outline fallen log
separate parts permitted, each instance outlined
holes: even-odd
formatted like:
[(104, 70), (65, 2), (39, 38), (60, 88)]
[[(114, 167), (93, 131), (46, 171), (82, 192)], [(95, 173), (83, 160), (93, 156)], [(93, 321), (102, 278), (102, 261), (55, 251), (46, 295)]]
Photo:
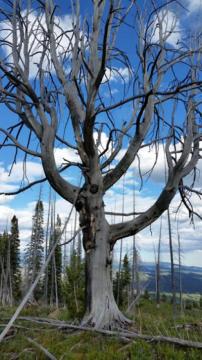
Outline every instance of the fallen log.
[(44, 347), (33, 339), (32, 339), (29, 337), (25, 337), (28, 342), (32, 344), (45, 354), (48, 359), (53, 360), (57, 360), (55, 356), (52, 354)]
[(192, 323), (178, 324), (173, 327), (176, 329), (182, 329), (191, 331), (194, 330), (201, 330), (202, 328), (202, 324), (201, 322), (199, 323)]
[(45, 324), (57, 327), (60, 330), (64, 330), (68, 329), (75, 330), (79, 330), (91, 332), (96, 332), (104, 335), (113, 336), (120, 338), (131, 339), (129, 340), (138, 339), (153, 343), (167, 343), (178, 346), (198, 349), (202, 349), (202, 342), (187, 340), (174, 337), (165, 336), (159, 335), (153, 336), (130, 331), (125, 331), (120, 329), (120, 331), (116, 331), (99, 329), (91, 327), (80, 326), (78, 325), (66, 323), (65, 321), (55, 320), (44, 318), (32, 317), (28, 316), (19, 317), (19, 320), (30, 321), (37, 323)]

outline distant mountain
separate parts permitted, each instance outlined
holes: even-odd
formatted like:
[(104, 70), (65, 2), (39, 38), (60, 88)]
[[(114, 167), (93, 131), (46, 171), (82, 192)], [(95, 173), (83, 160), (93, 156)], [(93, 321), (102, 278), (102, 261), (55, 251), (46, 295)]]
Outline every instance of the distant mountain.
[[(186, 272), (201, 273), (202, 275), (202, 267), (191, 266), (181, 265), (181, 268), (182, 272)], [(140, 265), (140, 267), (144, 267), (142, 268), (147, 269), (155, 271), (155, 264), (152, 262), (142, 262)], [(162, 270), (170, 270), (170, 263), (168, 262), (161, 262), (160, 266)], [(175, 265), (176, 268), (178, 268), (178, 265)]]
[[(202, 267), (189, 266), (181, 265), (181, 273), (182, 289), (184, 293), (202, 293)], [(143, 275), (144, 282), (148, 283), (147, 287), (148, 291), (155, 291), (156, 286), (155, 277), (155, 264), (148, 262), (143, 262), (139, 267), (140, 271)], [(170, 263), (162, 262), (160, 266), (161, 271), (161, 275), (160, 286), (161, 292), (171, 292), (170, 269)], [(175, 274), (176, 292), (179, 288), (179, 269), (177, 264), (175, 267)]]

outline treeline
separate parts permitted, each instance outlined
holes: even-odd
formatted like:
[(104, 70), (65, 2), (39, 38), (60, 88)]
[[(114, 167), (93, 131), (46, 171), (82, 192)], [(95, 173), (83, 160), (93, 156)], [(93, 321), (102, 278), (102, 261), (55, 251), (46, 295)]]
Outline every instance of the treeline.
[(18, 220), (16, 216), (13, 216), (11, 223), (11, 228), (9, 233), (6, 229), (0, 236), (0, 303), (3, 305), (12, 305), (14, 302), (19, 300), (21, 296), (21, 285), (22, 279), (21, 275), (20, 258), (20, 242), (19, 235)]
[[(50, 202), (47, 216), (46, 227), (44, 220), (44, 206), (42, 201), (38, 200), (36, 204), (32, 220), (32, 228), (30, 240), (24, 252), (20, 250), (20, 240), (18, 220), (14, 215), (11, 221), (10, 231), (5, 231), (0, 236), (0, 303), (4, 306), (11, 306), (19, 302), (23, 295), (26, 293), (36, 277), (42, 265), (46, 259), (55, 241), (60, 238), (61, 228), (61, 220), (59, 215), (56, 216), (54, 202)], [(85, 306), (85, 260), (82, 251), (82, 243), (81, 234), (79, 234), (69, 246), (68, 253), (66, 246), (62, 247), (59, 241), (47, 268), (45, 273), (37, 285), (29, 301), (34, 304), (43, 304), (57, 308), (62, 305), (66, 305), (71, 316), (79, 316), (83, 314)], [(130, 303), (131, 295), (134, 295), (134, 278), (127, 253), (123, 259), (118, 271), (112, 271), (114, 294), (119, 305), (125, 307)]]

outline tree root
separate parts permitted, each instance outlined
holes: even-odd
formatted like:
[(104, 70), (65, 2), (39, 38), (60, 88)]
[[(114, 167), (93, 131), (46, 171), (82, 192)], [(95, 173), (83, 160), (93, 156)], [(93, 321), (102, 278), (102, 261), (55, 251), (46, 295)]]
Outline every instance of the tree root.
[(99, 318), (92, 313), (85, 315), (84, 318), (81, 323), (82, 326), (87, 327), (98, 329), (115, 330), (118, 328), (127, 329), (130, 324), (131, 326), (132, 322), (132, 321), (124, 316), (121, 312), (114, 314), (112, 313), (110, 317), (105, 315), (100, 314)]

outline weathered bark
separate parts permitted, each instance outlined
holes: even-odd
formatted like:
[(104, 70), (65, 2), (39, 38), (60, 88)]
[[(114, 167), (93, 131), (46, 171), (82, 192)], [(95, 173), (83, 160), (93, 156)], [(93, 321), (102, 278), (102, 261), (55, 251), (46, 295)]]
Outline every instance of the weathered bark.
[(103, 219), (102, 231), (98, 232), (95, 241), (95, 247), (86, 251), (86, 313), (82, 323), (90, 325), (96, 328), (105, 328), (110, 329), (126, 325), (130, 322), (119, 310), (114, 298), (113, 291), (111, 273), (111, 254), (110, 245), (108, 241), (108, 223)]
[[(10, 30), (11, 37), (6, 31), (0, 40), (1, 49), (7, 48), (12, 56), (2, 55), (0, 63), (0, 90), (1, 102), (7, 106), (9, 111), (20, 117), (20, 122), (0, 131), (5, 137), (1, 147), (13, 145), (25, 153), (25, 164), (28, 154), (41, 159), (45, 175), (44, 179), (33, 182), (10, 194), (17, 194), (38, 183), (47, 180), (55, 191), (73, 205), (78, 200), (77, 208), (84, 237), (84, 248), (86, 252), (87, 292), (87, 310), (85, 321), (95, 326), (110, 327), (125, 320), (115, 304), (110, 275), (110, 253), (114, 245), (119, 239), (133, 236), (150, 225), (166, 211), (180, 186), (182, 198), (187, 206), (186, 197), (180, 184), (181, 180), (195, 168), (200, 155), (200, 138), (201, 132), (196, 115), (197, 107), (201, 105), (196, 98), (202, 83), (200, 79), (201, 74), (200, 61), (198, 54), (199, 49), (183, 51), (176, 48), (172, 58), (167, 44), (168, 35), (163, 26), (164, 19), (158, 16), (158, 2), (149, 1), (148, 11), (140, 18), (132, 0), (126, 8), (118, 5), (120, 1), (93, 1), (89, 13), (90, 18), (85, 18), (80, 10), (81, 0), (72, 5), (73, 25), (70, 33), (58, 25), (57, 7), (52, 0), (38, 1), (42, 13), (32, 24), (33, 9), (29, 8), (23, 13), (19, 1), (5, 2), (2, 12), (2, 20)], [(139, 154), (141, 147), (155, 144), (157, 159), (159, 147), (166, 140), (165, 150), (168, 167), (168, 180), (160, 195), (151, 207), (132, 220), (115, 224), (109, 226), (104, 216), (102, 200), (104, 192), (111, 188), (129, 169)], [(121, 45), (117, 48), (119, 41), (119, 31), (130, 11), (135, 11), (129, 18), (136, 20), (134, 28), (139, 30), (134, 35), (134, 44), (138, 51), (125, 56)], [(110, 82), (114, 71), (119, 73), (115, 66), (115, 61), (123, 64), (132, 76), (128, 90), (130, 97), (126, 98), (125, 85), (120, 87), (121, 100), (113, 99)], [(65, 166), (59, 169), (54, 154), (54, 149), (61, 145), (75, 150), (80, 158), (77, 162), (67, 160)], [(85, 188), (80, 189), (61, 175), (61, 171), (75, 165), (81, 173)], [(30, 81), (30, 70), (35, 53), (30, 49), (39, 45), (36, 81)], [(183, 81), (174, 69), (173, 74), (167, 69), (174, 68), (183, 62), (189, 64)], [(154, 33), (155, 13), (158, 19), (159, 44), (152, 41), (151, 29)], [(132, 107), (131, 118), (119, 116), (116, 110), (121, 109), (122, 114), (128, 105)], [(110, 103), (103, 97), (101, 88), (105, 82), (109, 87)], [(168, 100), (174, 103), (172, 121), (164, 106)], [(58, 113), (61, 106), (60, 100), (65, 104), (65, 117)], [(102, 144), (101, 137), (103, 131), (108, 138), (107, 145)], [(117, 156), (122, 147), (127, 149), (122, 158), (118, 160)], [(178, 102), (185, 107), (179, 119)], [(68, 45), (66, 50), (60, 40), (67, 38)], [(29, 44), (34, 31), (36, 43)], [(25, 134), (31, 131), (27, 140), (21, 134), (21, 129)], [(66, 64), (70, 60), (70, 71), (67, 75)], [(98, 133), (98, 142), (94, 140), (94, 133)], [(26, 64), (21, 64), (22, 52)], [(137, 73), (132, 70), (138, 62)], [(55, 29), (61, 29), (60, 36), (56, 33)], [(107, 80), (107, 69), (112, 73)], [(50, 65), (44, 66), (46, 57)], [(165, 84), (164, 80), (168, 78), (169, 73), (170, 80)], [(179, 144), (181, 150), (173, 150)], [(90, 31), (85, 31), (87, 22)], [(33, 151), (36, 146), (39, 152)], [(111, 155), (107, 154), (111, 147)], [(174, 32), (174, 26), (169, 30)], [(63, 132), (64, 138), (59, 137)], [(183, 96), (183, 101), (178, 101)]]
[(96, 186), (91, 186), (87, 189), (83, 190), (80, 195), (77, 205), (77, 209), (80, 208), (80, 226), (86, 226), (83, 230), (83, 244), (86, 254), (86, 312), (82, 322), (83, 325), (88, 325), (97, 328), (102, 328), (109, 329), (127, 326), (130, 322), (119, 310), (114, 298), (111, 273), (112, 249), (110, 245), (109, 236), (109, 225), (105, 217), (102, 191)]

